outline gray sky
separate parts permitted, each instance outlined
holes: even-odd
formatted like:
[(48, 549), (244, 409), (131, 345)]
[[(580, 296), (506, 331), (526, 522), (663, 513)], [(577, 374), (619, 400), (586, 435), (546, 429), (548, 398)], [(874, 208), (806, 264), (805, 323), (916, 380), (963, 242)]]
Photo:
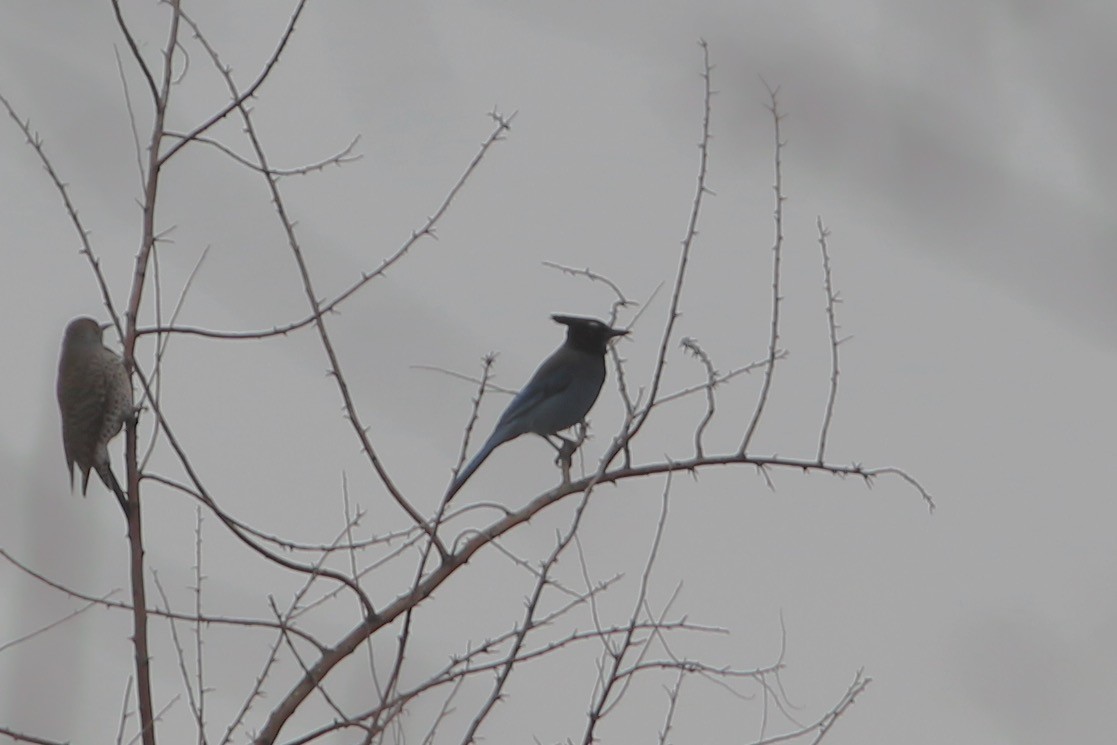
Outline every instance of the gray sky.
[[(430, 241), (348, 303), (330, 325), (357, 400), (383, 458), (420, 507), (431, 508), (449, 479), (473, 387), (413, 365), (476, 371), (481, 354), (499, 350), (497, 383), (515, 388), (562, 338), (549, 313), (606, 314), (611, 297), (600, 286), (558, 275), (541, 261), (593, 268), (641, 300), (673, 275), (694, 189), (702, 104), (698, 37), (707, 39), (715, 66), (710, 185), (678, 334), (697, 337), (722, 371), (764, 356), (770, 299), (772, 134), (762, 79), (780, 87), (786, 145), (785, 361), (754, 451), (812, 457), (826, 395), (829, 360), (814, 220), (825, 219), (842, 303), (842, 382), (828, 450), (833, 461), (903, 466), (935, 494), (935, 515), (898, 479), (874, 484), (776, 471), (774, 493), (747, 468), (677, 479), (653, 599), (660, 607), (680, 581), (679, 609), (732, 635), (696, 643), (695, 653), (744, 668), (771, 662), (779, 650), (781, 613), (788, 632), (785, 683), (804, 720), (833, 704), (860, 666), (875, 680), (827, 742), (998, 743), (1101, 742), (1117, 692), (1117, 578), (1112, 527), (1115, 324), (1117, 149), (1113, 134), (1116, 9), (1089, 2), (755, 2), (617, 3), (368, 3), (338, 0), (311, 5), (286, 56), (253, 105), (274, 166), (293, 167), (330, 156), (359, 134), (361, 161), (283, 183), (322, 296), (332, 296), (389, 254), (433, 211), (490, 130), (487, 111), (518, 112), (507, 141), (494, 149)], [(68, 495), (52, 385), (62, 328), (73, 315), (106, 315), (59, 199), (17, 129), (0, 125), (1, 310), (6, 326), (0, 478), (8, 487), (0, 545), (48, 574), (97, 595), (127, 585), (123, 529), (110, 497), (96, 484), (86, 500)], [(237, 345), (176, 338), (167, 361), (164, 407), (207, 482), (227, 509), (269, 531), (306, 541), (328, 540), (341, 524), (341, 473), (377, 533), (399, 520), (359, 453), (314, 334)], [(0, 17), (0, 90), (38, 130), (87, 224), (118, 303), (124, 304), (139, 234), (136, 159), (113, 49), (127, 56), (107, 4), (8, 0)], [(266, 328), (305, 316), (305, 299), (260, 179), (200, 147), (174, 162), (164, 176), (160, 264), (170, 304), (205, 246), (211, 251), (181, 313), (183, 323), (232, 330)], [(130, 666), (127, 617), (98, 612), (0, 656), (0, 723), (78, 742), (111, 738)], [(647, 481), (601, 492), (582, 538), (598, 576), (628, 573), (615, 607), (629, 603), (658, 513), (662, 482)], [(254, 76), (286, 18), (272, 3), (204, 3), (193, 11), (243, 82)], [(146, 493), (150, 561), (180, 603), (190, 602), (194, 507), (152, 486)], [(264, 595), (294, 588), (229, 543), (209, 517), (212, 607), (265, 615)], [(555, 480), (546, 446), (524, 438), (499, 449), (458, 498), (524, 501)], [(551, 743), (576, 733), (593, 683), (591, 658), (560, 673), (571, 694), (542, 707), (529, 686), (506, 706), (502, 721)], [(696, 683), (680, 711), (680, 742), (737, 742), (758, 732), (761, 702), (736, 702)], [(520, 577), (495, 559), (478, 559), (442, 601), (467, 628), (486, 629), (477, 606), (491, 607), (508, 627), (526, 590), (496, 577)], [(0, 644), (74, 607), (1, 566)], [(689, 457), (702, 400), (668, 407), (637, 448), (639, 461)], [(224, 101), (224, 91), (195, 47), (169, 121), (184, 131)], [(756, 375), (719, 390), (719, 416), (707, 437), (707, 451), (734, 450), (760, 385)], [(661, 293), (622, 350), (634, 383), (645, 384), (668, 307)], [(665, 701), (654, 689), (618, 717), (606, 741), (654, 737)], [(542, 555), (570, 510), (558, 510), (509, 539), (521, 552)], [(586, 458), (600, 454), (622, 411), (607, 381)], [(162, 42), (164, 13), (155, 4), (132, 11), (149, 60)], [(702, 380), (702, 369), (673, 346), (667, 369), (668, 391)], [(213, 638), (213, 675), (237, 675), (237, 637)], [(180, 685), (164, 645), (157, 699), (166, 703)], [(458, 648), (429, 628), (431, 665)], [(139, 78), (128, 72), (142, 133), (149, 124)], [(234, 121), (214, 133), (247, 153)], [(492, 397), (478, 426), (490, 428), (505, 399)], [(152, 464), (181, 477), (164, 448)]]

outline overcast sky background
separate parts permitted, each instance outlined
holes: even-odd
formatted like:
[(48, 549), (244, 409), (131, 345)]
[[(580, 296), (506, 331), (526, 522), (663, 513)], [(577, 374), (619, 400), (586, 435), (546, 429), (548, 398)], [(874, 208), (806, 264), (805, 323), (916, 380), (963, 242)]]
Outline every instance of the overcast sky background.
[[(642, 301), (673, 276), (693, 196), (702, 110), (700, 37), (708, 40), (715, 69), (709, 188), (677, 335), (697, 337), (722, 371), (763, 357), (769, 327), (773, 136), (762, 79), (779, 86), (785, 138), (786, 247), (783, 362), (753, 451), (813, 457), (830, 373), (814, 219), (827, 222), (845, 334), (830, 459), (905, 467), (936, 496), (935, 514), (899, 479), (863, 483), (775, 471), (775, 493), (749, 468), (677, 478), (652, 601), (660, 608), (680, 581), (679, 611), (732, 633), (681, 649), (743, 668), (772, 662), (779, 649), (781, 614), (788, 633), (784, 682), (804, 721), (833, 705), (860, 666), (875, 682), (826, 740), (833, 743), (1087, 743), (1107, 740), (1117, 691), (1117, 607), (1113, 493), (1117, 151), (1114, 133), (1117, 9), (1093, 2), (752, 2), (546, 3), (312, 3), (282, 62), (253, 105), (273, 166), (292, 167), (325, 158), (360, 134), (359, 162), (283, 182), (321, 296), (331, 297), (390, 254), (436, 207), (492, 127), (487, 111), (518, 112), (508, 139), (491, 152), (430, 241), (347, 303), (329, 324), (358, 405), (393, 476), (422, 509), (432, 510), (450, 476), (474, 387), (415, 365), (476, 372), (481, 354), (498, 350), (497, 383), (516, 388), (563, 337), (550, 312), (605, 316), (612, 298), (604, 288), (542, 267), (543, 260), (595, 269)], [(95, 595), (126, 586), (126, 550), (119, 513), (99, 483), (85, 500), (68, 493), (53, 386), (61, 331), (74, 315), (107, 315), (58, 196), (16, 126), (0, 125), (0, 311), (4, 324), (0, 481), (6, 485), (0, 545), (44, 573)], [(211, 491), (231, 513), (294, 540), (327, 541), (340, 526), (342, 473), (374, 533), (400, 520), (358, 450), (314, 332), (245, 344), (174, 339), (164, 369), (164, 409)], [(37, 129), (84, 219), (119, 307), (124, 306), (139, 236), (139, 175), (113, 47), (128, 58), (107, 4), (8, 0), (0, 14), (0, 90)], [(166, 170), (158, 227), (172, 230), (159, 255), (169, 305), (205, 246), (211, 250), (180, 317), (187, 324), (234, 331), (266, 328), (305, 317), (306, 301), (262, 182), (213, 150), (195, 147)], [(62, 740), (100, 743), (112, 738), (131, 662), (129, 617), (98, 610), (0, 655), (0, 724)], [(612, 609), (628, 608), (655, 525), (663, 482), (650, 480), (600, 492), (582, 536), (597, 578), (626, 573)], [(501, 706), (490, 742), (558, 741), (579, 735), (594, 678), (592, 654), (553, 666)], [(427, 654), (433, 667), (461, 646), (432, 620), (441, 613), (477, 638), (510, 627), (529, 584), (493, 556), (476, 560), (430, 609)], [(188, 3), (243, 85), (256, 75), (287, 18), (274, 2)], [(267, 616), (266, 594), (285, 599), (294, 587), (226, 539), (207, 519), (210, 607)], [(149, 562), (185, 607), (193, 559), (194, 506), (152, 484), (145, 493)], [(457, 499), (523, 502), (555, 481), (549, 448), (526, 438), (499, 449)], [(683, 690), (678, 742), (743, 742), (757, 733), (761, 708), (698, 682)], [(0, 645), (75, 607), (0, 564)], [(638, 461), (688, 457), (705, 402), (696, 398), (665, 409), (636, 445)], [(226, 101), (224, 89), (195, 45), (169, 118), (183, 132)], [(760, 386), (756, 375), (719, 390), (719, 416), (705, 440), (708, 453), (735, 450)], [(647, 384), (668, 306), (662, 292), (621, 347), (632, 384)], [(602, 732), (606, 742), (650, 741), (661, 724), (666, 697), (650, 685)], [(214, 633), (210, 669), (249, 680), (265, 640)], [(508, 539), (521, 554), (543, 557), (571, 512), (566, 504)], [(588, 460), (604, 449), (622, 414), (611, 375), (593, 415)], [(149, 61), (164, 43), (166, 12), (154, 3), (127, 3)], [(164, 629), (158, 626), (157, 707), (181, 689)], [(702, 368), (671, 345), (666, 390), (702, 381)], [(182, 700), (169, 713), (164, 742), (193, 742)], [(150, 115), (139, 79), (124, 60), (143, 135)], [(214, 722), (223, 725), (244, 689), (215, 693)], [(478, 428), (489, 429), (507, 398), (487, 398)], [(234, 119), (214, 133), (247, 154)], [(152, 466), (177, 479), (182, 472), (161, 448)], [(562, 568), (571, 583), (581, 575), (572, 557)]]

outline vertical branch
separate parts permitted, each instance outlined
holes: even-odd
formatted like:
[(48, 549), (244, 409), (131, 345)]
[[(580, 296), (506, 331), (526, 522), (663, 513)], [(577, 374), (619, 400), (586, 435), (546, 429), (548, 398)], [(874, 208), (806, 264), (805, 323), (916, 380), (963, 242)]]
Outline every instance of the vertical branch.
[(577, 541), (577, 532), (588, 508), (590, 495), (587, 491), (580, 502), (568, 528), (560, 537), (551, 553), (539, 568), (536, 581), (529, 600), (525, 604), (525, 612), (519, 627), (514, 633), (512, 644), (496, 675), (490, 694), (474, 718), (461, 742), (465, 745), (471, 745), (479, 741), (477, 733), (499, 701), (503, 700), (509, 679), (517, 667), (520, 653), (526, 642), (528, 634), (537, 627), (539, 621), (537, 614), (544, 591), (553, 583), (551, 572), (571, 543)]
[(128, 707), (128, 703), (131, 697), (131, 690), (133, 682), (132, 677), (129, 677), (127, 682), (122, 704), (122, 709), (120, 715), (116, 740), (117, 745), (121, 745), (124, 741), (124, 731), (127, 720), (129, 716)]
[[(582, 741), (583, 745), (590, 745), (597, 741), (596, 728), (621, 697), (631, 680), (631, 676), (622, 676), (622, 665), (626, 655), (630, 649), (643, 643), (646, 650), (651, 638), (641, 642), (636, 639), (636, 631), (640, 627), (639, 618), (645, 607), (651, 576), (659, 551), (667, 522), (673, 472), (668, 470), (663, 491), (661, 509), (650, 551), (642, 573), (638, 596), (627, 626), (624, 630), (620, 644), (615, 649), (604, 640), (606, 652), (601, 656), (610, 658), (599, 663), (600, 687), (587, 715), (587, 723)], [(611, 701), (611, 694), (619, 684), (623, 692)]]
[(837, 336), (838, 326), (836, 322), (835, 305), (840, 302), (840, 298), (833, 288), (831, 268), (827, 242), (829, 234), (820, 217), (817, 217), (817, 225), (824, 277), (824, 287), (826, 294), (826, 306), (831, 352), (831, 369), (829, 393), (820, 434), (817, 456), (817, 461), (823, 464), (828, 430), (831, 423), (838, 386), (839, 370), (838, 347), (841, 341)]
[[(177, 47), (180, 17), (179, 0), (172, 0), (169, 35), (163, 51), (162, 79), (158, 89), (152, 89), (154, 112), (151, 138), (148, 147), (148, 161), (143, 213), (142, 242), (136, 260), (125, 325), (123, 359), (130, 378), (135, 367), (136, 327), (149, 260), (155, 244), (155, 215), (160, 173), (159, 151), (165, 132), (164, 124), (172, 79), (173, 57)], [(133, 636), (142, 740), (143, 745), (155, 745), (155, 714), (152, 703), (148, 643), (141, 505), (140, 500), (136, 417), (131, 417), (126, 426), (126, 456), (128, 505), (127, 518), (130, 553), (133, 618)], [(126, 37), (131, 42), (126, 25), (120, 20)], [(139, 62), (146, 75), (148, 70)]]
[(126, 321), (128, 327), (125, 342), (124, 357), (126, 365), (131, 366), (134, 355), (136, 322), (146, 280), (148, 263), (155, 244), (155, 212), (161, 168), (160, 150), (165, 133), (165, 118), (172, 81), (174, 52), (177, 47), (181, 14), (178, 0), (171, 0), (172, 14), (168, 39), (163, 51), (163, 71), (159, 89), (152, 91), (154, 107), (154, 113), (151, 138), (148, 144), (148, 159), (144, 197), (142, 240), (140, 251), (136, 259)]
[(658, 741), (660, 745), (668, 745), (668, 736), (671, 730), (681, 689), (685, 676), (685, 671), (680, 671), (677, 676), (674, 685), (666, 689), (669, 702), (668, 710), (665, 718), (665, 722)]
[(667, 321), (665, 326), (645, 408), (621, 442), (606, 456), (609, 461), (634, 437), (648, 417), (654, 407), (666, 362), (667, 351), (675, 324), (679, 316), (679, 306), (691, 249), (698, 232), (697, 225), (704, 197), (710, 191), (706, 186), (710, 132), (711, 100), (714, 92), (711, 87), (712, 67), (707, 43), (703, 40), (699, 42), (703, 52), (704, 109), (701, 140), (698, 145), (700, 153), (699, 169), (695, 194), (679, 261)]
[(681, 346), (702, 362), (707, 374), (707, 381), (704, 387), (706, 392), (707, 404), (706, 412), (695, 432), (695, 447), (696, 457), (700, 459), (704, 457), (702, 442), (704, 432), (715, 412), (715, 403), (714, 390), (719, 378), (718, 374), (709, 356), (701, 348), (696, 340), (690, 337), (685, 337), (681, 342)]
[(142, 741), (144, 745), (155, 745), (154, 722), (154, 710), (151, 696), (150, 659), (148, 650), (146, 600), (144, 570), (144, 551), (142, 539), (140, 503), (138, 497), (138, 471), (135, 467), (136, 441), (135, 419), (128, 423), (126, 430), (126, 452), (128, 472), (128, 490), (127, 531), (130, 550), (130, 581), (132, 594), (133, 639)]
[(195, 649), (196, 658), (197, 714), (199, 729), (199, 744), (204, 745), (207, 741), (205, 734), (205, 706), (206, 690), (205, 686), (202, 623), (203, 613), (202, 590), (202, 583), (205, 576), (202, 564), (203, 552), (202, 525), (203, 521), (201, 507), (196, 507), (195, 582), (195, 615), (197, 619), (194, 623)]
[(743, 456), (746, 452), (758, 425), (767, 402), (775, 365), (778, 355), (781, 263), (783, 239), (783, 204), (785, 200), (782, 190), (782, 150), (784, 143), (781, 138), (780, 126), (783, 116), (779, 113), (777, 96), (780, 89), (768, 87), (765, 83), (770, 97), (768, 108), (772, 115), (774, 127), (775, 147), (774, 166), (775, 170), (774, 183), (775, 203), (774, 216), (775, 238), (772, 250), (773, 256), (772, 305), (769, 350), (764, 380), (757, 404), (738, 453)]

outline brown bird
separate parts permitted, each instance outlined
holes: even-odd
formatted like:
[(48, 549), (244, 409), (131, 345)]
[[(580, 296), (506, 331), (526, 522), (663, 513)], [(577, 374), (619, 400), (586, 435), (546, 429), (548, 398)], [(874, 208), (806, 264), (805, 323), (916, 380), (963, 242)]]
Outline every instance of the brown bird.
[(112, 471), (107, 445), (121, 430), (124, 423), (134, 412), (132, 387), (121, 357), (102, 344), (103, 327), (91, 318), (83, 317), (72, 320), (66, 329), (62, 346), (56, 390), (61, 413), (63, 442), (73, 490), (74, 464), (82, 472), (82, 492), (85, 496), (91, 468), (96, 471), (105, 485), (115, 493), (122, 507), (126, 509), (125, 496)]

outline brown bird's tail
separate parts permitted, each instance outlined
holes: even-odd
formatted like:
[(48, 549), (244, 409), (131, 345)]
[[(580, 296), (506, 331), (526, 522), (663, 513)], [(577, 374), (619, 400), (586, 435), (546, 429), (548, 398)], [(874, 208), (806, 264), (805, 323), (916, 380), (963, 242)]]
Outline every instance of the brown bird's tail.
[(106, 462), (102, 465), (97, 467), (97, 473), (103, 482), (115, 495), (126, 517), (128, 513), (127, 497), (112, 471), (110, 464)]

